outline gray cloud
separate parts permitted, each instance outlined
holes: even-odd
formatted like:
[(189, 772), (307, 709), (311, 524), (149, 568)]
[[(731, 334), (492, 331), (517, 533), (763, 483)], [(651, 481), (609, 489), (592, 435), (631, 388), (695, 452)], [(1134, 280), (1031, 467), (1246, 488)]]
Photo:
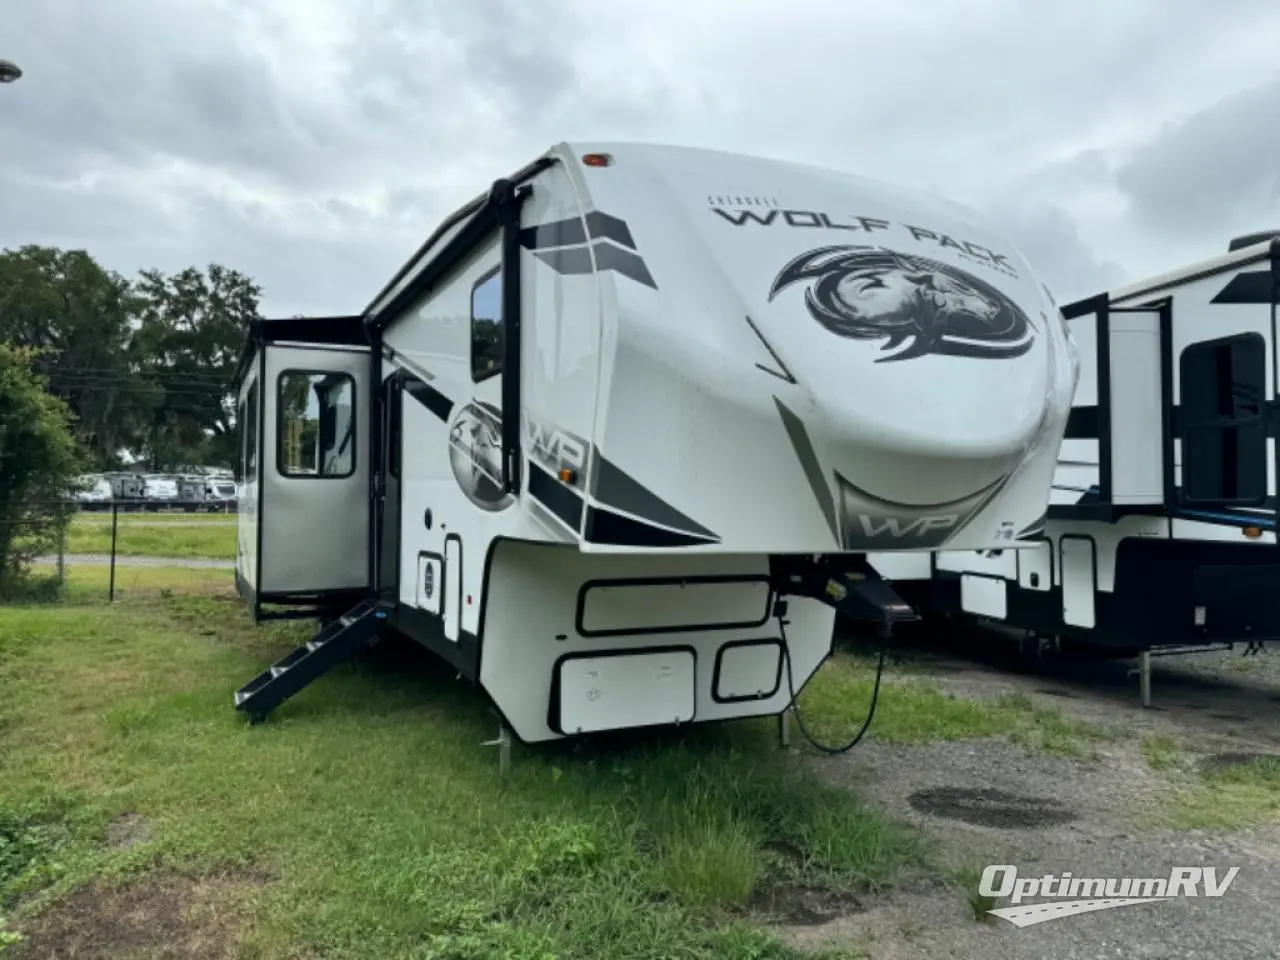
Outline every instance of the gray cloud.
[(989, 215), (1007, 234), (1036, 272), (1049, 287), (1060, 304), (1100, 292), (1123, 283), (1126, 277), (1125, 268), (1113, 261), (1101, 259), (1091, 251), (1074, 222), (1064, 211), (1048, 203), (1008, 204), (988, 209)]
[(1119, 187), (1129, 197), (1134, 217), (1153, 231), (1174, 231), (1188, 235), (1216, 234), (1225, 242), (1225, 233), (1280, 227), (1280, 76), (1268, 82), (1239, 92), (1178, 122), (1170, 123), (1120, 167), (1115, 176)]
[[(621, 0), (606, 5), (579, 0), (365, 0), (265, 0), (248, 6), (223, 0), (30, 1), (0, 7), (1, 54), (22, 64), (25, 77), (0, 94), (0, 245), (41, 242), (84, 247), (119, 271), (222, 261), (258, 278), (270, 312), (359, 310), (448, 210), (557, 140), (600, 137), (685, 143), (801, 160), (917, 186), (989, 209), (1060, 295), (1097, 289), (1162, 257), (1180, 257), (1203, 241), (1220, 250), (1222, 229), (1275, 199), (1276, 177), (1266, 166), (1280, 126), (1263, 87), (1274, 68), (1268, 37), (1280, 36), (1280, 10), (1272, 0), (1142, 0), (1041, 5), (1002, 0), (840, 4), (834, 0)], [(1160, 132), (1161, 117), (1182, 125)]]

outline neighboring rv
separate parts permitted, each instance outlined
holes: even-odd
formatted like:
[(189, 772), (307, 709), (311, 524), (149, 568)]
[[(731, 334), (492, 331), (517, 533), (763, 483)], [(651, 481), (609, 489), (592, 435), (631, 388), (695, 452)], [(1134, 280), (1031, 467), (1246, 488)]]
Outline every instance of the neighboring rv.
[[(1280, 638), (1280, 556), (1277, 552), (1276, 441), (1277, 304), (1280, 300), (1280, 234), (1260, 234), (1233, 241), (1227, 255), (1071, 304), (1062, 309), (1081, 354), (1081, 373), (1041, 543), (1020, 552), (939, 552), (933, 560), (932, 604), (944, 613), (972, 615), (1041, 638), (1067, 640), (1129, 656), (1158, 648)], [(894, 560), (876, 565), (887, 576)]]
[(257, 619), (317, 617), (329, 621), (319, 634), (237, 692), (236, 707), (256, 720), (387, 628), (420, 642), (481, 688), (517, 737), (528, 743), (601, 730), (781, 714), (830, 651), (836, 609), (886, 630), (914, 614), (865, 563), (866, 551), (1025, 549), (1038, 539), (1078, 367), (1057, 310), (1020, 255), (976, 213), (938, 199), (823, 169), (708, 151), (627, 144), (559, 145), (448, 218), (361, 315), (256, 321), (236, 376), (243, 441), (236, 580)]
[(145, 475), (142, 482), (142, 493), (147, 510), (159, 510), (177, 507), (181, 505), (179, 494), (179, 481), (174, 477), (155, 475)]
[(81, 508), (87, 510), (97, 510), (104, 509), (109, 506), (113, 498), (113, 493), (110, 481), (100, 476), (90, 475), (78, 478), (72, 497)]
[(204, 505), (207, 510), (218, 512), (228, 512), (236, 510), (237, 504), (237, 491), (233, 477), (214, 476), (204, 480)]
[(146, 475), (141, 473), (118, 472), (105, 475), (112, 488), (114, 502), (128, 509), (142, 509), (148, 502), (145, 489)]

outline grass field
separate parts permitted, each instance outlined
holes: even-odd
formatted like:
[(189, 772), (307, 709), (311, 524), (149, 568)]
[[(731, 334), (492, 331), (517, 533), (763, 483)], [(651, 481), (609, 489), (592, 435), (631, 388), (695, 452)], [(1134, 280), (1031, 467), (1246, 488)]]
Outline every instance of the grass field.
[[(235, 557), (236, 527), (234, 518), (178, 514), (120, 514), (117, 525), (116, 550), (120, 556), (150, 556), (180, 558), (224, 559), (229, 560)], [(70, 554), (105, 554), (111, 551), (111, 514), (81, 513), (74, 518), (67, 538), (66, 551)]]
[(1142, 814), (1167, 827), (1194, 830), (1228, 830), (1273, 823), (1280, 820), (1280, 761), (1271, 756), (1256, 756), (1220, 769), (1200, 766), (1174, 739), (1162, 736), (1147, 736), (1140, 747), (1150, 768), (1168, 777), (1170, 788), (1162, 803), (1153, 811), (1144, 810)]
[[(118, 513), (119, 523), (175, 523), (179, 524), (196, 523), (235, 523), (236, 514), (223, 512), (189, 512), (173, 510), (160, 512), (121, 509)], [(110, 524), (112, 515), (110, 510), (82, 510), (77, 513), (77, 518), (80, 522), (89, 523)]]
[[(777, 748), (772, 722), (754, 721), (666, 734), (516, 750), (511, 774), (500, 779), (493, 750), (481, 746), (497, 729), (475, 692), (420, 656), (382, 654), (334, 672), (285, 705), (266, 726), (250, 728), (232, 713), (231, 692), (304, 635), (305, 625), (255, 627), (241, 610), (225, 571), (145, 570), (124, 602), (103, 608), (97, 570), (73, 567), (63, 605), (0, 608), (0, 912), (25, 938), (10, 948), (16, 958), (138, 956), (491, 960), (854, 957), (852, 953), (799, 954), (772, 935), (760, 912), (801, 892), (838, 899), (941, 870), (928, 840), (843, 791), (821, 785), (794, 754)], [(959, 700), (909, 675), (886, 682), (872, 735), (893, 741), (1002, 735), (1041, 748), (1077, 752), (1101, 734), (1013, 698), (988, 704)], [(801, 704), (816, 734), (844, 737), (864, 718), (871, 677), (868, 663), (842, 654), (825, 665)]]

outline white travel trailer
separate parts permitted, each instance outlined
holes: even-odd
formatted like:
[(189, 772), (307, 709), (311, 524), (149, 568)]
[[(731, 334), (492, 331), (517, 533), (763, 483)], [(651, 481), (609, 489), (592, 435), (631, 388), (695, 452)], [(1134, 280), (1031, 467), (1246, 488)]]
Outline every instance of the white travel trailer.
[(1068, 305), (1062, 309), (1081, 356), (1081, 372), (1041, 542), (1017, 553), (939, 551), (932, 562), (931, 605), (946, 614), (968, 614), (1034, 638), (1066, 640), (1127, 655), (1212, 644), (1280, 638), (1280, 605), (1274, 597), (1280, 574), (1276, 543), (1276, 466), (1277, 304), (1280, 300), (1280, 234), (1255, 234), (1232, 241), (1227, 255)]
[(614, 143), (557, 146), (449, 217), (359, 317), (297, 318), (256, 323), (238, 373), (243, 452), (236, 581), (258, 617), (343, 615), (236, 694), (237, 707), (255, 720), (387, 627), (426, 645), (484, 691), (516, 737), (528, 743), (607, 729), (780, 714), (830, 651), (836, 608), (886, 628), (914, 615), (865, 564), (865, 551), (1020, 548), (1039, 535), (1077, 370), (1058, 312), (1021, 257), (976, 214), (944, 201), (843, 174), (783, 162), (690, 149)]

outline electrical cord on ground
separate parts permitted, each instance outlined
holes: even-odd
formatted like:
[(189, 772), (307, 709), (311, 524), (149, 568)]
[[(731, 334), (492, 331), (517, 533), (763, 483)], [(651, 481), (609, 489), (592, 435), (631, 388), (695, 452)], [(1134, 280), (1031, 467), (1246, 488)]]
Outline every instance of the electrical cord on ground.
[(838, 755), (847, 752), (860, 743), (874, 718), (889, 641), (887, 631), (882, 641), (868, 713), (860, 728), (851, 740), (838, 746), (831, 746), (818, 742), (805, 725), (800, 713), (794, 681), (788, 640), (786, 634), (786, 622), (787, 600), (777, 600), (774, 611), (779, 624), (783, 655), (785, 662), (790, 701), (787, 709), (791, 710), (806, 741), (819, 752), (829, 755)]

